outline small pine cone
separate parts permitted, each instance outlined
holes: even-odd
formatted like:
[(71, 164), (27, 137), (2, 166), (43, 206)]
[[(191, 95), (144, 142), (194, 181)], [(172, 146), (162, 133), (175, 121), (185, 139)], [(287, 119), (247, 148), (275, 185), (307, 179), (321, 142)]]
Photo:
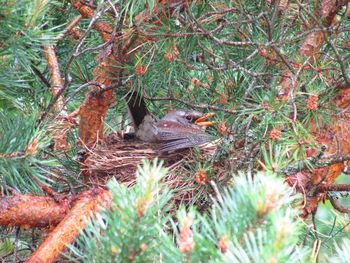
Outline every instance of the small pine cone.
[(195, 244), (192, 238), (186, 240), (180, 241), (179, 246), (180, 251), (185, 254), (189, 253), (194, 249), (195, 245)]
[(269, 105), (267, 101), (265, 99), (262, 104), (262, 106), (265, 110), (269, 110)]
[(35, 138), (27, 147), (25, 153), (27, 155), (35, 155), (37, 152), (39, 142), (37, 138)]
[(138, 200), (137, 198), (136, 205), (136, 209), (138, 217), (142, 217), (146, 214), (148, 207), (150, 203), (149, 201), (144, 198), (139, 198)]
[(146, 251), (148, 247), (149, 246), (144, 243), (142, 243), (140, 244), (140, 248), (142, 251)]
[(261, 47), (259, 47), (258, 50), (258, 55), (261, 57), (266, 57), (267, 56), (267, 52), (265, 48)]
[(212, 75), (209, 73), (208, 73), (206, 77), (209, 82), (211, 82), (213, 79)]
[(218, 247), (222, 253), (226, 253), (228, 249), (229, 237), (227, 235), (223, 235), (225, 236), (222, 236), (218, 242)]
[(176, 43), (174, 40), (173, 45), (173, 50), (172, 50), (175, 57), (179, 56), (180, 53), (176, 45)]
[(147, 67), (143, 67), (141, 64), (137, 64), (135, 67), (135, 69), (136, 75), (140, 76), (144, 75), (147, 71)]
[(318, 109), (318, 96), (314, 95), (311, 95), (308, 100), (307, 102), (307, 106), (308, 110), (313, 111)]
[(222, 104), (227, 104), (228, 102), (228, 96), (225, 94), (221, 94), (219, 97), (219, 102)]
[(228, 128), (227, 127), (225, 123), (224, 122), (220, 122), (222, 123), (219, 123), (218, 128), (218, 132), (223, 135), (225, 135), (225, 136), (229, 134)]
[(269, 136), (270, 139), (275, 141), (276, 143), (281, 137), (282, 133), (281, 131), (276, 129), (272, 129)]
[(192, 78), (191, 83), (193, 86), (197, 87), (201, 86), (201, 84), (200, 80), (196, 78)]
[(302, 139), (298, 139), (298, 142), (299, 146), (306, 144), (306, 142)]
[(165, 59), (169, 61), (169, 62), (173, 62), (175, 60), (175, 56), (171, 53), (172, 52), (166, 51), (164, 54)]
[(226, 83), (226, 86), (232, 88), (234, 87), (234, 82), (230, 79), (228, 79)]
[(181, 226), (179, 235), (180, 237), (179, 244), (179, 248), (181, 252), (186, 254), (191, 252), (194, 249), (195, 245), (193, 238), (193, 234), (191, 228), (190, 229), (191, 224), (191, 220), (187, 217), (184, 217), (186, 218), (183, 218)]
[(174, 40), (172, 47), (172, 49), (170, 49), (166, 51), (165, 51), (164, 55), (165, 59), (166, 59), (171, 62), (173, 62), (179, 55), (180, 54), (175, 42)]
[(207, 182), (206, 171), (202, 169), (201, 169), (197, 171), (196, 176), (196, 182), (200, 185), (205, 185)]

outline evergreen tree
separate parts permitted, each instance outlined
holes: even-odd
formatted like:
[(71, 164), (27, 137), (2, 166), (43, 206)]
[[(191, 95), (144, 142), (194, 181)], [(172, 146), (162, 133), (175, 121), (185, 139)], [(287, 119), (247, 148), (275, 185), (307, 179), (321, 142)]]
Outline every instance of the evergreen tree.
[[(348, 262), (349, 257), (347, 196), (350, 190), (345, 161), (350, 160), (349, 119), (348, 109), (350, 102), (348, 1), (327, 1), (270, 0), (265, 1), (107, 0), (91, 1), (3, 0), (0, 4), (0, 222), (1, 226), (0, 257), (3, 261), (34, 262), (46, 255), (45, 262), (52, 262), (59, 256), (73, 261), (100, 262), (114, 261), (217, 262)], [(167, 171), (155, 162), (145, 163), (133, 174), (141, 159), (155, 159), (155, 151), (126, 144), (117, 146), (112, 141), (132, 124), (128, 116), (128, 102), (137, 93), (156, 120), (172, 109), (191, 108), (205, 113), (215, 111), (215, 126), (206, 131), (216, 139), (209, 148), (195, 149), (184, 155), (174, 153), (163, 158)], [(49, 240), (53, 240), (55, 255), (44, 252)], [(56, 239), (50, 237), (64, 229), (71, 232)], [(52, 230), (46, 239), (45, 232), (49, 226)], [(67, 243), (71, 246), (61, 255)], [(93, 216), (99, 206), (104, 208)]]

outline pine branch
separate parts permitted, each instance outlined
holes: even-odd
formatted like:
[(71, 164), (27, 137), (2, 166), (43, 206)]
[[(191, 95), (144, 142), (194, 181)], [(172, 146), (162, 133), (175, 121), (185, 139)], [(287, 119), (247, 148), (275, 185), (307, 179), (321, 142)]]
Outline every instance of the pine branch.
[(287, 166), (287, 167), (283, 169), (280, 173), (285, 175), (286, 176), (292, 175), (302, 171), (310, 168), (310, 163), (314, 169), (316, 169), (330, 166), (330, 165), (338, 163), (342, 163), (346, 161), (350, 160), (350, 154), (333, 154), (331, 155), (327, 155), (320, 158), (314, 157), (310, 157), (305, 160), (302, 160)]
[[(342, 213), (346, 213), (349, 214), (350, 212), (350, 208), (345, 207), (340, 204), (336, 199), (329, 197), (328, 196), (328, 201), (329, 199), (331, 203), (334, 208), (338, 211)], [(347, 185), (347, 191), (350, 191), (350, 185)], [(335, 189), (339, 189), (338, 187)], [(332, 191), (331, 189), (330, 191)]]
[(75, 19), (73, 19), (69, 25), (56, 37), (56, 42), (57, 42), (61, 41), (64, 37), (74, 30), (74, 29), (79, 22), (83, 17), (82, 15), (78, 15)]
[(143, 96), (146, 100), (153, 101), (175, 101), (190, 107), (201, 109), (208, 109), (212, 110), (225, 112), (231, 114), (238, 112), (236, 110), (232, 110), (215, 106), (206, 104), (195, 104), (191, 102), (185, 101), (177, 98), (169, 97), (160, 98), (156, 97)]
[(66, 215), (70, 208), (70, 203), (69, 199), (62, 199), (62, 202), (55, 201), (54, 198), (45, 196), (36, 196), (29, 194), (23, 195), (18, 194), (11, 196), (5, 196), (0, 199), (0, 225), (5, 226), (19, 226), (25, 228), (45, 228), (51, 226), (56, 226)]
[(88, 219), (92, 217), (94, 212), (96, 212), (100, 206), (107, 206), (110, 201), (110, 195), (108, 191), (99, 189), (97, 190), (92, 190), (84, 192), (80, 194), (72, 207), (67, 214), (54, 229), (45, 239), (36, 250), (28, 259), (26, 262), (31, 263), (38, 262), (54, 262), (57, 257), (61, 255), (62, 251), (66, 249), (69, 244), (74, 241), (76, 237), (80, 234), (81, 230), (85, 228)]

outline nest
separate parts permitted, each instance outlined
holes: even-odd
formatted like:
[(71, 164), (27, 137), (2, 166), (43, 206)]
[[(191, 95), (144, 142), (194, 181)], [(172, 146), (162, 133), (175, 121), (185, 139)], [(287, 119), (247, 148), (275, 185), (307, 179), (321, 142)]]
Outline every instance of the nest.
[[(89, 151), (89, 155), (85, 160), (83, 169), (89, 176), (90, 183), (94, 184), (105, 185), (106, 181), (113, 177), (119, 182), (129, 186), (133, 185), (136, 180), (135, 173), (138, 165), (145, 159), (150, 160), (157, 158), (163, 161), (163, 165), (169, 169), (167, 175), (164, 179), (164, 184), (174, 191), (174, 198), (177, 203), (184, 203), (192, 202), (194, 195), (212, 188), (209, 184), (209, 179), (200, 183), (196, 179), (196, 172), (193, 168), (200, 162), (204, 162), (213, 156), (217, 150), (219, 141), (215, 141), (211, 143), (201, 146), (199, 151), (192, 149), (186, 149), (164, 154), (160, 154), (157, 144), (146, 143), (138, 140), (126, 140), (122, 139), (116, 134), (111, 134), (106, 138), (104, 143)], [(222, 170), (215, 171), (215, 181), (219, 182), (227, 179), (227, 173), (223, 173)]]

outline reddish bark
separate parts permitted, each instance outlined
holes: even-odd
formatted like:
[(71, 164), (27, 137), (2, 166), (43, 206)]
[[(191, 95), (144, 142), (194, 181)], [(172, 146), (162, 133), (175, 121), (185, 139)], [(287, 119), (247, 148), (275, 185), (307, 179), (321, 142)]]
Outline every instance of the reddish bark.
[[(103, 138), (104, 120), (106, 114), (113, 97), (113, 90), (108, 90), (108, 91), (98, 94), (94, 92), (89, 92), (86, 96), (84, 101), (79, 109), (80, 122), (79, 127), (79, 136), (83, 143), (88, 146), (91, 147), (94, 143)], [(112, 82), (110, 79), (106, 79), (102, 72), (102, 76), (94, 78), (94, 81), (99, 81), (99, 83), (110, 86)]]
[(67, 199), (65, 199), (58, 203), (52, 197), (46, 196), (36, 196), (28, 194), (24, 195), (5, 196), (0, 199), (0, 225), (13, 226), (19, 226), (23, 228), (30, 228), (39, 227), (39, 228), (57, 225), (64, 217), (69, 209), (69, 205)]
[(82, 229), (84, 229), (88, 220), (97, 209), (101, 206), (107, 206), (111, 199), (110, 193), (106, 190), (98, 189), (100, 190), (92, 190), (82, 193), (75, 202), (71, 210), (39, 246), (26, 262), (29, 263), (43, 263), (54, 262), (61, 253), (67, 246), (68, 244), (72, 243), (79, 234)]
[[(52, 45), (47, 45), (42, 47), (44, 56), (50, 73), (51, 80), (52, 96), (56, 96), (59, 91), (63, 86), (63, 82), (61, 77), (59, 65), (58, 60), (56, 54), (55, 47)], [(63, 96), (60, 96), (60, 97), (57, 101), (54, 107), (56, 112), (60, 110), (63, 104)]]
[[(91, 146), (99, 139), (103, 138), (104, 118), (107, 112), (113, 96), (112, 89), (98, 94), (96, 91), (101, 88), (94, 87), (90, 87), (84, 101), (80, 107), (79, 112), (80, 117), (79, 134), (80, 138), (84, 144)], [(112, 51), (103, 62), (102, 61), (94, 71), (94, 82), (97, 82), (106, 86), (110, 86), (112, 83), (112, 77), (118, 74), (119, 68), (117, 64)], [(95, 14), (91, 7), (85, 5), (80, 1), (76, 0), (72, 0), (72, 4), (79, 13), (85, 18), (91, 17)], [(108, 24), (96, 23), (95, 28), (100, 34), (104, 42), (110, 41), (111, 37), (112, 29)]]
[(73, 0), (71, 1), (73, 6), (84, 18), (88, 18), (93, 16), (94, 14), (94, 10), (90, 7), (86, 5), (84, 5), (82, 1), (78, 0)]
[(68, 34), (72, 33), (77, 32), (77, 28), (76, 27), (77, 23), (82, 19), (82, 15), (80, 15), (73, 19), (72, 21), (65, 29), (64, 31), (57, 36), (56, 40), (57, 42), (61, 40)]
[[(43, 52), (50, 74), (51, 81), (52, 97), (56, 97), (58, 93), (63, 87), (63, 82), (61, 76), (58, 60), (56, 55), (55, 46), (51, 45), (47, 45), (42, 47)], [(66, 124), (63, 121), (59, 122), (53, 123), (51, 128), (53, 132), (54, 144), (54, 149), (59, 151), (63, 150), (67, 150), (69, 148), (69, 144), (66, 135), (69, 130), (69, 128), (66, 132), (62, 132), (61, 126)], [(63, 108), (64, 100), (63, 94), (57, 100), (57, 101), (54, 105), (54, 111), (58, 113)]]

